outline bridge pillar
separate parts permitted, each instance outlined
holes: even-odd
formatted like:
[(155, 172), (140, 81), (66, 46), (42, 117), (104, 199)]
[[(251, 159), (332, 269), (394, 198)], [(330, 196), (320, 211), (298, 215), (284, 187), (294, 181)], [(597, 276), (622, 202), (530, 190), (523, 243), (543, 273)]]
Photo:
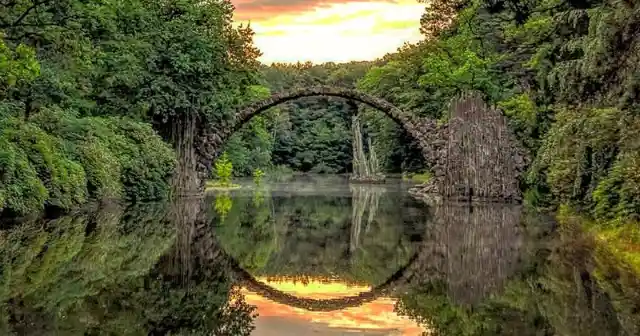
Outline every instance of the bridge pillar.
[(497, 109), (487, 106), (479, 93), (468, 93), (454, 100), (451, 105), (448, 122), (444, 125), (434, 125), (434, 120), (423, 120), (421, 128), (433, 132), (421, 135), (423, 143), (423, 153), (427, 162), (431, 162), (435, 179), (411, 191), (414, 196), (425, 198), (429, 201), (440, 201), (444, 199), (456, 201), (512, 201), (517, 202), (521, 201), (520, 178), (525, 171), (528, 159), (526, 154), (509, 128), (507, 118)]

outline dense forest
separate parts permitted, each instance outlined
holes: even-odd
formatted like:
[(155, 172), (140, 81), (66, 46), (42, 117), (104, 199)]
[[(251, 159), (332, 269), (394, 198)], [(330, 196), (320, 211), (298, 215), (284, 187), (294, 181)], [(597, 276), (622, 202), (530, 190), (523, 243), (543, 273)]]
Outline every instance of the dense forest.
[[(134, 201), (166, 198), (171, 189), (171, 178), (188, 152), (184, 145), (193, 143), (191, 128), (199, 130), (226, 120), (234, 107), (289, 88), (321, 84), (356, 88), (387, 100), (416, 115), (446, 120), (449, 101), (463, 91), (478, 90), (507, 116), (519, 140), (534, 158), (522, 185), (527, 203), (544, 208), (567, 203), (599, 219), (635, 220), (640, 214), (640, 40), (640, 3), (626, 0), (436, 0), (428, 2), (420, 24), (424, 39), (374, 61), (339, 64), (260, 64), (250, 28), (232, 25), (233, 6), (226, 0), (204, 2), (188, 0), (154, 1), (13, 0), (0, 2), (0, 172), (0, 209), (15, 216), (31, 213), (47, 206), (69, 209), (90, 199), (118, 197)], [(284, 166), (296, 171), (323, 173), (343, 173), (351, 170), (351, 113), (360, 110), (365, 136), (371, 139), (386, 172), (421, 171), (429, 167), (407, 134), (380, 113), (339, 99), (309, 98), (281, 105), (258, 117), (232, 138), (225, 148), (237, 175), (248, 175), (256, 169), (267, 171)]]

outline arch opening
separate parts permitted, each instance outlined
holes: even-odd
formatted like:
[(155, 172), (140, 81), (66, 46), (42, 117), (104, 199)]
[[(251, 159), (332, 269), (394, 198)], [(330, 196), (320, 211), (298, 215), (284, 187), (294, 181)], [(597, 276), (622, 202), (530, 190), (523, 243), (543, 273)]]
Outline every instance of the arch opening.
[(320, 87), (304, 88), (281, 93), (277, 93), (266, 99), (251, 103), (237, 111), (234, 116), (231, 127), (222, 136), (222, 141), (225, 141), (245, 124), (251, 120), (254, 116), (258, 115), (271, 108), (287, 102), (307, 97), (336, 97), (362, 103), (382, 112), (403, 128), (410, 134), (415, 137), (414, 131), (417, 121), (412, 115), (406, 113), (387, 101), (353, 89), (318, 86)]
[(197, 170), (199, 175), (200, 189), (204, 191), (204, 184), (210, 172), (213, 163), (230, 137), (254, 117), (277, 105), (300, 98), (317, 96), (337, 97), (365, 104), (383, 113), (399, 125), (415, 140), (421, 151), (425, 162), (433, 175), (430, 181), (410, 191), (414, 197), (440, 201), (444, 199), (452, 199), (458, 201), (520, 202), (522, 198), (520, 188), (520, 179), (526, 168), (528, 158), (510, 130), (505, 116), (497, 109), (486, 105), (481, 95), (477, 93), (464, 94), (452, 101), (448, 122), (440, 123), (433, 119), (417, 117), (403, 111), (387, 101), (353, 89), (319, 86), (274, 94), (270, 97), (247, 105), (239, 109), (225, 125), (218, 125), (204, 130), (195, 148), (198, 154)]
[(202, 158), (199, 170), (208, 175), (211, 170), (213, 162), (219, 156), (224, 145), (230, 138), (254, 117), (263, 113), (269, 109), (284, 103), (307, 97), (333, 97), (342, 98), (350, 101), (364, 104), (383, 113), (401, 127), (415, 140), (422, 153), (424, 160), (431, 168), (436, 176), (442, 176), (443, 172), (433, 168), (442, 167), (444, 160), (436, 154), (446, 141), (442, 141), (445, 133), (446, 125), (439, 125), (435, 120), (416, 117), (403, 111), (386, 100), (353, 89), (324, 86), (317, 87), (305, 88), (274, 94), (268, 98), (251, 103), (236, 110), (235, 114), (225, 125), (211, 128), (204, 132), (200, 143), (196, 144), (196, 149)]

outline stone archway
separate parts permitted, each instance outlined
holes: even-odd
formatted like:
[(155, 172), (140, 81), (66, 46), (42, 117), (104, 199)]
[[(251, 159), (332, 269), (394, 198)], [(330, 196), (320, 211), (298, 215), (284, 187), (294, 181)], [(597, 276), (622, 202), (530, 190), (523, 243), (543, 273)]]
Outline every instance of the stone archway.
[(410, 114), (406, 113), (385, 100), (370, 95), (353, 89), (319, 86), (320, 87), (305, 88), (274, 94), (269, 98), (256, 102), (250, 104), (242, 108), (236, 113), (232, 124), (227, 133), (221, 134), (222, 140), (226, 141), (228, 137), (240, 128), (254, 116), (259, 114), (274, 106), (290, 101), (305, 97), (323, 96), (328, 97), (337, 97), (363, 103), (382, 112), (404, 128), (408, 133), (417, 138), (420, 138), (420, 134), (416, 132), (419, 121)]
[(356, 295), (338, 298), (326, 299), (314, 299), (296, 296), (275, 289), (264, 283), (259, 281), (248, 272), (238, 265), (236, 261), (232, 260), (233, 265), (230, 270), (236, 280), (243, 286), (250, 291), (272, 301), (289, 306), (303, 309), (311, 311), (333, 311), (347, 308), (356, 307), (384, 296), (389, 295), (396, 290), (409, 284), (413, 277), (417, 273), (410, 271), (416, 267), (419, 254), (415, 254), (410, 260), (409, 263), (394, 273), (384, 282), (374, 287), (370, 290)]
[(525, 169), (527, 157), (508, 127), (508, 121), (497, 109), (486, 106), (480, 94), (474, 93), (463, 95), (452, 103), (448, 122), (444, 123), (428, 118), (419, 118), (403, 111), (387, 101), (353, 89), (322, 86), (277, 93), (266, 99), (252, 103), (238, 109), (233, 118), (223, 125), (218, 125), (204, 131), (195, 147), (198, 154), (197, 171), (203, 175), (198, 177), (202, 188), (214, 161), (226, 141), (245, 124), (255, 116), (277, 105), (300, 98), (317, 96), (338, 97), (365, 104), (382, 112), (399, 125), (416, 140), (433, 174), (432, 180), (418, 188), (414, 188), (412, 194), (416, 197), (422, 197), (426, 195), (436, 195), (438, 199), (508, 201), (521, 201), (519, 180)]
[(399, 125), (417, 141), (427, 162), (431, 163), (433, 171), (438, 175), (438, 168), (444, 164), (445, 160), (437, 155), (443, 151), (446, 141), (442, 141), (447, 125), (440, 125), (434, 120), (416, 117), (403, 111), (387, 101), (353, 89), (324, 86), (308, 88), (303, 88), (281, 93), (277, 93), (266, 99), (251, 103), (238, 109), (232, 118), (224, 126), (220, 125), (205, 132), (202, 137), (202, 141), (198, 143), (196, 148), (203, 160), (199, 162), (200, 170), (209, 172), (211, 168), (211, 162), (216, 158), (225, 142), (237, 131), (254, 117), (271, 108), (286, 102), (306, 97), (338, 97), (365, 104), (382, 112)]

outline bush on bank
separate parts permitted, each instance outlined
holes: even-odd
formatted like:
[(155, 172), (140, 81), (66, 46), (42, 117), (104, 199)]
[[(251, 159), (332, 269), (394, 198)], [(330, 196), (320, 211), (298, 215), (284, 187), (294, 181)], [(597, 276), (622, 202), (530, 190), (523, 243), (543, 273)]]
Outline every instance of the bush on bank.
[(91, 199), (122, 198), (130, 201), (166, 199), (170, 189), (169, 181), (175, 165), (175, 157), (173, 151), (153, 130), (149, 125), (119, 117), (91, 117), (81, 118), (61, 110), (44, 110), (28, 121), (17, 118), (6, 118), (0, 122), (0, 210), (5, 214), (21, 216), (40, 211), (49, 206), (65, 209), (70, 209)]

